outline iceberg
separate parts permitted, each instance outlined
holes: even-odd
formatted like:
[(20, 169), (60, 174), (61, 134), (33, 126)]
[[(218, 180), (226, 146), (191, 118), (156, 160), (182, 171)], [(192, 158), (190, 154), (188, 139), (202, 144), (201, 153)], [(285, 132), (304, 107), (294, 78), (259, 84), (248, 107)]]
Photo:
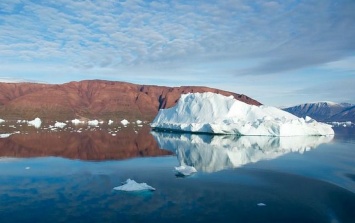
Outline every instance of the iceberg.
[(197, 172), (197, 171), (193, 166), (189, 166), (181, 165), (183, 166), (175, 167), (175, 169), (178, 173), (179, 174), (183, 175), (184, 176), (188, 176), (192, 174)]
[(60, 128), (64, 128), (67, 124), (62, 122), (56, 122), (54, 126), (55, 127)]
[(40, 127), (42, 123), (41, 119), (37, 117), (38, 118), (33, 119), (35, 120), (28, 121), (28, 125), (34, 126), (36, 128), (40, 128)]
[(89, 122), (88, 120), (88, 125), (96, 126), (100, 123), (99, 122), (98, 120), (90, 120)]
[(152, 132), (152, 133), (160, 148), (174, 152), (181, 166), (193, 166), (197, 171), (208, 172), (215, 172), (225, 169), (236, 168), (251, 163), (255, 163), (262, 160), (270, 160), (292, 152), (303, 153), (317, 147), (323, 143), (328, 143), (333, 139), (334, 135), (324, 136), (305, 136), (283, 137), (257, 136), (214, 135), (208, 134), (183, 134), (160, 132)]
[(145, 183), (137, 183), (136, 181), (129, 179), (127, 179), (124, 183), (123, 185), (116, 187), (112, 188), (115, 190), (128, 191), (137, 191), (148, 190), (153, 191), (156, 189), (150, 186)]
[(7, 138), (11, 135), (13, 134), (11, 133), (3, 133), (5, 134), (0, 134), (0, 138)]
[(108, 126), (109, 125), (113, 124), (114, 121), (113, 120), (109, 120), (108, 122)]
[(79, 119), (75, 119), (71, 120), (72, 124), (76, 125), (84, 123), (84, 121), (80, 121)]
[(125, 119), (124, 118), (121, 122), (123, 126), (124, 125), (125, 126), (129, 124), (129, 121)]
[(195, 93), (183, 94), (176, 105), (168, 109), (161, 109), (151, 124), (151, 127), (155, 130), (168, 130), (182, 132), (194, 132), (199, 133), (222, 134), (248, 135), (281, 136), (320, 135), (333, 135), (334, 131), (330, 125), (318, 122), (308, 117), (306, 119), (300, 118), (278, 108), (264, 105), (260, 106), (250, 105), (237, 100), (232, 96), (227, 97), (219, 94), (207, 92), (205, 93)]
[(0, 118), (0, 123), (4, 122), (6, 121)]

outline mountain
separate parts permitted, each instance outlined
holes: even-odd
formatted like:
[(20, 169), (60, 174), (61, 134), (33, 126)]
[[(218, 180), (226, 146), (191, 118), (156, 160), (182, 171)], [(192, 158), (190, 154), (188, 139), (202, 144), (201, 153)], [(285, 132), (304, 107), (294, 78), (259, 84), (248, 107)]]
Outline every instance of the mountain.
[(330, 118), (331, 120), (336, 121), (342, 122), (349, 121), (355, 122), (355, 105), (348, 107), (339, 113), (334, 115)]
[(139, 119), (152, 120), (161, 108), (168, 108), (174, 106), (181, 94), (196, 92), (213, 92), (228, 96), (232, 95), (237, 99), (246, 103), (256, 105), (260, 105), (261, 103), (247, 96), (217, 89), (205, 87), (191, 86), (171, 87), (148, 85), (140, 85), (123, 82), (96, 80), (86, 80), (78, 82), (71, 82), (63, 84), (46, 84), (24, 83), (0, 83), (0, 117), (3, 119), (31, 119), (38, 117), (45, 119), (67, 120), (75, 118), (90, 119), (96, 118)]
[(347, 103), (322, 102), (317, 102), (315, 103), (307, 103), (294, 106), (282, 109), (293, 114), (299, 117), (303, 117), (308, 116), (318, 121), (349, 121), (355, 119), (354, 112), (354, 108), (353, 111), (345, 112), (349, 109), (355, 105)]

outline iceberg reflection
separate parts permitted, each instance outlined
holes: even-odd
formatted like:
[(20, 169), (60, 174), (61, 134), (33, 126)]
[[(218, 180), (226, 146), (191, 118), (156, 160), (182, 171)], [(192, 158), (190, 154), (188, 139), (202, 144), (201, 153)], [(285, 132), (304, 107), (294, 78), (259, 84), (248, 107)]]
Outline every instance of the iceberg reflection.
[(160, 148), (176, 153), (178, 159), (181, 165), (194, 166), (198, 171), (209, 172), (213, 172), (225, 169), (238, 167), (250, 163), (277, 158), (278, 157), (291, 152), (296, 152), (303, 153), (315, 148), (323, 143), (328, 143), (333, 139), (333, 135), (327, 136), (306, 136), (284, 137), (250, 136), (216, 135), (194, 134), (184, 134), (157, 132), (151, 132), (158, 143)]

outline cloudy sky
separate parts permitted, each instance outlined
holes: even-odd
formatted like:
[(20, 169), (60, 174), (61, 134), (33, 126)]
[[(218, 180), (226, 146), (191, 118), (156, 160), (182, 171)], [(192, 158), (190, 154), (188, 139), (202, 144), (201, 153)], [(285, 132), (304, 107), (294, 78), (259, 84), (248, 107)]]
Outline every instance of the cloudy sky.
[(52, 83), (60, 83), (90, 79), (101, 79), (146, 84), (175, 86), (186, 85), (200, 85), (218, 88), (248, 95), (266, 104), (277, 106), (285, 106), (314, 101), (355, 102), (355, 0), (282, 0), (276, 1), (258, 0), (252, 1), (244, 0), (103, 0), (0, 0), (0, 81), (30, 81)]

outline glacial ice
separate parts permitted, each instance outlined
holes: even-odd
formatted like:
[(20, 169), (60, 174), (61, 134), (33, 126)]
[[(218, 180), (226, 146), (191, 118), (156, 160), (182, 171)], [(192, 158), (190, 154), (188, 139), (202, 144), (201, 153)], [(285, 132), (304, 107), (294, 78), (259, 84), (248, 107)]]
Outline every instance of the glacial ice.
[(38, 118), (33, 119), (35, 120), (28, 121), (28, 124), (35, 127), (36, 128), (40, 128), (40, 127), (42, 123), (41, 119), (37, 117)]
[(149, 190), (153, 191), (156, 189), (150, 186), (145, 183), (137, 183), (136, 181), (129, 179), (127, 179), (123, 185), (112, 188), (115, 190), (128, 191), (136, 191)]
[(333, 139), (334, 135), (324, 136), (305, 136), (283, 137), (257, 136), (214, 135), (208, 134), (183, 134), (160, 132), (152, 132), (152, 133), (160, 148), (176, 153), (180, 166), (193, 166), (197, 171), (208, 172), (216, 172), (224, 169), (235, 168), (251, 163), (254, 163), (263, 160), (267, 160), (274, 159), (288, 153), (294, 152), (303, 153), (315, 148), (323, 143), (328, 143)]
[(0, 138), (6, 138), (10, 136), (11, 135), (13, 134), (11, 133), (3, 133), (5, 134), (0, 134)]
[(165, 130), (219, 134), (248, 135), (283, 136), (312, 135), (333, 135), (334, 132), (330, 125), (318, 122), (308, 117), (305, 119), (297, 117), (287, 112), (277, 108), (263, 105), (261, 106), (250, 105), (237, 100), (232, 96), (228, 97), (218, 94), (207, 92), (205, 93), (192, 93), (181, 95), (180, 99), (174, 107), (167, 109), (161, 109), (151, 124), (152, 128), (156, 130)]
[(98, 120), (90, 120), (89, 122), (88, 120), (88, 125), (96, 126), (100, 123), (99, 122)]
[(4, 122), (6, 121), (0, 118), (0, 123)]
[(62, 122), (56, 122), (54, 126), (55, 127), (60, 128), (64, 128), (67, 124)]
[(113, 124), (114, 121), (113, 120), (109, 120), (108, 122), (108, 126), (109, 125)]
[(71, 120), (72, 124), (76, 125), (84, 123), (85, 122), (78, 120), (80, 119), (75, 119)]
[(197, 170), (192, 166), (180, 165), (182, 166), (176, 167), (175, 166), (175, 170), (180, 174), (186, 176), (188, 176), (192, 174), (197, 172)]
[(124, 118), (121, 122), (123, 126), (124, 125), (125, 126), (129, 124), (129, 121), (125, 119)]

